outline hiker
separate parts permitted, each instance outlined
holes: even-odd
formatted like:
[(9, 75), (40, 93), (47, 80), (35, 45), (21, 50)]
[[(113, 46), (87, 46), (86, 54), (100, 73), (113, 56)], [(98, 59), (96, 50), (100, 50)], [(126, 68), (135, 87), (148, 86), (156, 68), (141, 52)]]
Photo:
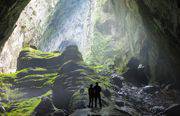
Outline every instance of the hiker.
[(93, 108), (94, 96), (94, 89), (92, 84), (91, 84), (88, 90), (89, 96), (89, 108)]
[(96, 82), (96, 85), (94, 87), (94, 93), (95, 103), (95, 107), (97, 107), (97, 100), (98, 98), (100, 109), (102, 106), (101, 102), (101, 98), (100, 91), (101, 93), (101, 88), (98, 84), (98, 82)]

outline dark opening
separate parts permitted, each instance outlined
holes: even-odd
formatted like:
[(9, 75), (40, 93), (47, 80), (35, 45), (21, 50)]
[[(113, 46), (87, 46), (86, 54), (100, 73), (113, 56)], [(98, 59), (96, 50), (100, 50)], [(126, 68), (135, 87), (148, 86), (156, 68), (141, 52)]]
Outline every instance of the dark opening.
[(178, 0), (177, 1), (178, 8), (180, 8), (180, 1)]

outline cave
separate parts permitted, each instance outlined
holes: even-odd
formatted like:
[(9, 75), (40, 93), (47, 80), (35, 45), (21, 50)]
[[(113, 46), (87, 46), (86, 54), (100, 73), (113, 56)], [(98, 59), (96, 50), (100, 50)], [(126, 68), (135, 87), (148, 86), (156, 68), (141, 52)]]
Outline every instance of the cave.
[[(103, 115), (101, 116), (114, 115), (130, 116), (143, 115), (178, 116), (180, 113), (180, 56), (180, 3), (178, 0), (163, 0), (159, 1), (155, 0), (7, 0), (1, 0), (0, 5), (0, 96), (0, 114), (16, 116), (24, 115), (33, 116), (49, 115), (56, 116), (60, 116), (69, 115), (74, 116), (85, 115)], [(88, 107), (89, 98), (88, 95), (88, 89), (91, 84), (95, 85), (97, 81), (101, 87), (102, 108), (92, 109)]]

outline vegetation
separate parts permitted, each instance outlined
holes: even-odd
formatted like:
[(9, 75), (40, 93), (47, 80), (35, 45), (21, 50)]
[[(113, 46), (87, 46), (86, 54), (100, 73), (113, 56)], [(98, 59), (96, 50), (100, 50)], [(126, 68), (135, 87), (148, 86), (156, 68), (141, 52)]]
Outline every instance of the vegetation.
[[(52, 69), (52, 70), (48, 69), (45, 67), (36, 67), (34, 68), (26, 68), (11, 74), (0, 74), (0, 88), (6, 92), (0, 94), (0, 98), (8, 100), (8, 102), (3, 102), (3, 106), (8, 110), (12, 108), (12, 110), (8, 111), (6, 115), (9, 116), (27, 116), (32, 115), (33, 112), (36, 107), (40, 102), (41, 101), (40, 97), (51, 96), (52, 92), (51, 87), (58, 76), (58, 71), (62, 69), (60, 67), (56, 70)], [(84, 78), (76, 81), (76, 84), (84, 85), (86, 89), (84, 91), (85, 94), (87, 94), (87, 89), (90, 84), (93, 83), (99, 82), (103, 89), (111, 87), (111, 85), (109, 82), (109, 77), (107, 76), (98, 76), (98, 72), (99, 73), (106, 69), (104, 65), (88, 65), (81, 61), (76, 63), (82, 66), (88, 68), (93, 71), (91, 71), (84, 69), (80, 69), (74, 70), (80, 73), (78, 74), (80, 75), (84, 75)], [(56, 57), (60, 55), (60, 53), (56, 52), (51, 53), (47, 52), (43, 52), (29, 47), (26, 47), (22, 50), (28, 54), (24, 56), (24, 61), (28, 58), (48, 59), (51, 58)], [(85, 100), (88, 99), (86, 95), (82, 96), (79, 94), (81, 94), (79, 89), (78, 91), (74, 93), (73, 97), (77, 102), (83, 100), (81, 99)], [(24, 92), (24, 90), (28, 91), (33, 89), (34, 90), (40, 91), (40, 95), (35, 96), (31, 97), (25, 97), (26, 95)], [(42, 92), (43, 89), (48, 90)]]
[(92, 14), (93, 16), (93, 20), (94, 30), (93, 34), (91, 38), (92, 43), (91, 46), (91, 51), (89, 55), (85, 58), (85, 62), (86, 62), (90, 65), (92, 65), (97, 66), (99, 71), (106, 70), (110, 68), (107, 66), (114, 64), (114, 57), (113, 53), (114, 49), (114, 46), (111, 46), (111, 43), (112, 39), (111, 35), (106, 35), (102, 33), (97, 29), (97, 25), (101, 23), (99, 22), (105, 22), (107, 19), (107, 14), (106, 14), (102, 12), (105, 4), (106, 4), (107, 0), (100, 0), (98, 1), (97, 2), (97, 6), (95, 10), (97, 11)]
[(27, 52), (28, 53), (26, 57), (24, 58), (35, 58), (44, 59), (48, 59), (62, 55), (60, 54), (62, 53), (54, 52), (45, 52), (31, 48), (32, 47), (24, 47), (22, 51)]
[(36, 97), (28, 99), (26, 99), (18, 100), (20, 101), (10, 102), (10, 103), (5, 105), (5, 106), (7, 109), (11, 107), (12, 106), (16, 106), (16, 108), (12, 110), (13, 111), (7, 113), (7, 116), (28, 116), (32, 115), (33, 112), (37, 105), (40, 103), (41, 99)]
[[(6, 116), (30, 116), (33, 112), (36, 107), (40, 102), (40, 100), (41, 100), (39, 96), (31, 98), (24, 98), (24, 93), (22, 92), (18, 89), (12, 89), (12, 82), (20, 85), (24, 82), (28, 81), (29, 80), (35, 84), (36, 86), (35, 82), (40, 81), (43, 83), (38, 86), (37, 84), (36, 88), (43, 88), (52, 85), (57, 76), (57, 73), (50, 73), (46, 72), (45, 74), (28, 74), (28, 71), (32, 70), (30, 69), (24, 69), (15, 73), (7, 74), (1, 74), (0, 77), (0, 89), (5, 91), (0, 93), (0, 98), (8, 100), (10, 102), (4, 103), (3, 102), (3, 106), (7, 109), (11, 109), (12, 106), (16, 106), (15, 107), (12, 111), (7, 112)], [(52, 91), (47, 91), (47, 92), (41, 95), (41, 97), (50, 96), (52, 93)], [(41, 68), (37, 68), (34, 70), (39, 71), (46, 71), (46, 69)], [(17, 77), (19, 76), (17, 75), (22, 73), (26, 73), (27, 75), (23, 77)], [(33, 85), (27, 85), (27, 87), (31, 87)], [(22, 80), (24, 81), (21, 81)]]

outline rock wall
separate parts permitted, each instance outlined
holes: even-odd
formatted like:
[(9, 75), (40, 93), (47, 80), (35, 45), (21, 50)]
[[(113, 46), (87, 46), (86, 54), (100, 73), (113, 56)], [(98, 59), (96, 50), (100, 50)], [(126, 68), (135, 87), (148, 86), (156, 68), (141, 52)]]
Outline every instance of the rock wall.
[(138, 6), (135, 1), (131, 1), (115, 0), (106, 0), (105, 2), (98, 11), (97, 14), (99, 18), (96, 19), (95, 24), (94, 34), (92, 39), (93, 43), (92, 48), (92, 60), (98, 61), (98, 63), (108, 65), (114, 64), (118, 67), (125, 67), (130, 58), (134, 57), (138, 57), (140, 50), (145, 39), (147, 35), (143, 23), (141, 16), (138, 10)]
[(14, 25), (18, 18), (20, 14), (24, 8), (28, 3), (31, 0), (8, 0), (10, 1), (5, 0), (1, 0), (0, 5), (0, 10), (1, 8), (0, 15), (0, 26), (1, 30), (0, 35), (0, 51), (1, 51), (3, 46), (5, 42), (11, 34), (14, 28), (15, 28)]
[[(179, 74), (180, 64), (179, 56), (180, 51), (179, 36), (179, 22), (180, 24), (179, 16), (179, 12), (178, 1), (167, 1), (169, 0), (162, 1), (148, 0), (144, 1), (138, 0), (124, 0), (126, 1), (118, 0), (112, 0), (112, 3), (114, 3), (114, 7), (117, 15), (120, 22), (122, 21), (121, 26), (124, 25), (126, 30), (125, 30), (128, 34), (131, 39), (127, 42), (133, 47), (127, 47), (132, 51), (126, 54), (133, 56), (129, 53), (138, 53), (133, 55), (138, 57), (145, 66), (150, 67), (151, 81), (154, 82), (158, 82), (161, 84), (175, 84), (179, 88), (178, 82), (180, 82), (178, 78)], [(116, 62), (120, 62), (122, 60), (117, 59)], [(126, 9), (124, 11), (121, 9)]]
[(74, 0), (61, 0), (58, 4), (55, 12), (49, 25), (48, 24), (48, 28), (43, 35), (39, 45), (39, 48), (44, 51), (55, 51), (57, 50), (62, 51), (69, 45), (78, 45), (79, 48), (83, 55), (85, 55), (89, 53), (90, 43), (90, 38), (92, 31), (93, 27), (92, 20), (93, 17), (91, 15), (95, 6), (96, 1), (90, 0), (78, 0), (80, 1)]
[(143, 1), (137, 0), (137, 5), (138, 3), (140, 13), (143, 19), (143, 21), (145, 26), (148, 31), (148, 40), (150, 40), (152, 44), (150, 44), (147, 57), (150, 59), (146, 60), (143, 55), (142, 57), (140, 58), (150, 65), (152, 77), (155, 79), (152, 79), (161, 83), (162, 84), (163, 83), (167, 84), (172, 83), (170, 84), (175, 84), (177, 88), (180, 88), (179, 84), (180, 82), (179, 78), (178, 78), (180, 74), (178, 70), (180, 69), (180, 54), (179, 56), (180, 50), (179, 31), (180, 17), (179, 15), (180, 11), (179, 7), (179, 3), (177, 0), (169, 1), (168, 0), (160, 1), (151, 0)]
[(161, 84), (175, 84), (179, 89), (178, 83), (180, 83), (179, 78), (178, 80), (180, 65), (180, 54), (179, 34), (179, 10), (178, 1), (167, 1), (169, 0), (162, 1), (148, 0), (144, 1), (138, 0), (107, 0), (99, 10), (97, 14), (98, 17), (95, 24), (94, 35), (92, 39), (92, 47), (91, 60), (100, 64), (113, 64), (117, 67), (122, 71), (121, 67), (125, 67), (128, 61), (133, 57), (137, 57), (140, 61), (150, 73), (151, 82), (158, 82)]
[(50, 19), (55, 7), (58, 0), (31, 0), (29, 4), (25, 7), (15, 25), (17, 25), (13, 28), (12, 33), (8, 39), (5, 43), (1, 52), (0, 53), (0, 72), (14, 72), (16, 69), (17, 62), (17, 58), (21, 49), (25, 44), (29, 43), (33, 45), (37, 45), (39, 39), (46, 28), (47, 24)]
[[(1, 8), (0, 15), (0, 29), (1, 27), (0, 36), (0, 53), (2, 52), (5, 42), (6, 42), (13, 31), (15, 27), (15, 24), (19, 17), (19, 16), (24, 8), (28, 3), (31, 0), (13, 0), (9, 1), (5, 0), (1, 0), (0, 5), (0, 10)], [(1, 55), (0, 62), (0, 70), (1, 70), (0, 72), (4, 72), (5, 68), (8, 65), (5, 63), (3, 62), (10, 62), (8, 61), (4, 61), (4, 60), (9, 58), (6, 56), (9, 56), (8, 53), (4, 53), (8, 55)], [(8, 67), (12, 64), (8, 64), (9, 65)]]

